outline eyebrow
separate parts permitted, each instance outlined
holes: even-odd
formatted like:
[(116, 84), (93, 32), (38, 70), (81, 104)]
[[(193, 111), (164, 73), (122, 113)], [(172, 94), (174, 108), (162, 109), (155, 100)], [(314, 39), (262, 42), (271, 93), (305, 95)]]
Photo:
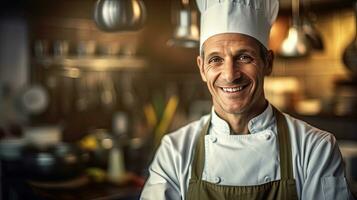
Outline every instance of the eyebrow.
[(223, 54), (217, 51), (213, 51), (215, 52), (212, 52), (206, 55), (208, 56), (204, 56), (207, 58), (210, 58), (214, 56), (220, 55)]
[[(258, 56), (258, 52), (251, 48), (244, 48), (240, 49), (236, 51), (233, 52), (233, 56), (236, 56), (243, 53), (249, 53), (255, 56)], [(214, 56), (221, 55), (222, 55), (222, 53), (218, 51), (215, 51), (211, 52), (204, 57), (209, 58), (210, 58)]]

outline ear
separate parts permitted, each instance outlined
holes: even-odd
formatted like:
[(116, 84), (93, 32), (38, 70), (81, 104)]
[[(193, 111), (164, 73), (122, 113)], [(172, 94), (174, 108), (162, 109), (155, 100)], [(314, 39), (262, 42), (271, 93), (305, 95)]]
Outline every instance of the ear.
[(267, 54), (267, 59), (265, 71), (265, 75), (268, 76), (272, 73), (273, 66), (274, 56), (274, 52), (271, 50), (269, 50)]
[(201, 78), (205, 83), (207, 80), (205, 75), (204, 66), (204, 61), (202, 57), (201, 56), (197, 56), (197, 65), (199, 69), (201, 77)]

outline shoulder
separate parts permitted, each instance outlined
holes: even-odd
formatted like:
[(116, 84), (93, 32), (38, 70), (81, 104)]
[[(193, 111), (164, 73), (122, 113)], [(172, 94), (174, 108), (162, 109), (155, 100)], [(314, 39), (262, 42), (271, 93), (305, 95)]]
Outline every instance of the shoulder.
[(323, 143), (328, 143), (335, 144), (336, 142), (335, 136), (331, 133), (320, 129), (311, 125), (306, 122), (299, 119), (293, 117), (287, 114), (284, 114), (286, 118), (290, 134), (293, 138), (292, 137), (293, 142), (295, 140), (298, 142), (305, 143), (317, 144), (322, 142)]
[(188, 147), (194, 146), (203, 126), (206, 124), (209, 119), (209, 115), (205, 115), (198, 120), (192, 122), (184, 126), (173, 132), (166, 134), (163, 138), (161, 142), (161, 145), (169, 146), (172, 150), (180, 152), (184, 151)]
[(193, 150), (201, 129), (208, 120), (209, 118), (208, 116), (204, 116), (199, 120), (192, 122), (181, 128), (171, 133), (166, 134), (162, 139), (149, 168), (150, 172), (154, 176), (158, 175), (166, 180), (171, 182), (171, 184), (177, 186), (184, 185), (184, 183), (181, 183), (183, 177), (187, 176), (190, 169), (189, 166), (191, 161), (192, 155)]
[(345, 179), (343, 160), (337, 144), (335, 136), (331, 133), (317, 128), (303, 121), (285, 114), (290, 133), (292, 144), (292, 148), (295, 178), (297, 181), (301, 195), (301, 199), (320, 199), (326, 195), (332, 197), (340, 196), (340, 199), (348, 199), (348, 190)]
[[(317, 128), (303, 121), (290, 116), (285, 114), (287, 121), (291, 138), (293, 150), (294, 155), (296, 160), (305, 173), (308, 172), (313, 172), (322, 167), (325, 167), (325, 169), (331, 168), (340, 172), (339, 168), (341, 168), (342, 158), (337, 143), (335, 136), (331, 133)], [(332, 172), (337, 174), (336, 171)]]

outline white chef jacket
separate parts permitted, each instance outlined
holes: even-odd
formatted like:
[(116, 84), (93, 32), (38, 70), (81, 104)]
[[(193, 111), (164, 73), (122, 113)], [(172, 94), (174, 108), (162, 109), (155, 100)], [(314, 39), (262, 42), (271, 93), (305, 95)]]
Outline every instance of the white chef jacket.
[[(277, 128), (272, 106), (268, 105), (264, 112), (249, 121), (248, 128), (251, 134), (231, 135), (229, 124), (218, 116), (212, 108), (211, 116), (211, 125), (208, 133), (205, 137), (205, 161), (202, 179), (206, 181), (222, 185), (243, 186), (258, 185), (280, 179), (279, 142), (278, 144)], [(318, 129), (288, 115), (284, 114), (286, 118), (290, 136), (292, 152), (293, 173), (296, 183), (299, 199), (308, 200), (342, 200), (353, 199), (352, 195), (347, 186), (341, 154), (337, 145), (335, 137), (329, 133)], [(191, 123), (172, 133), (164, 136), (149, 169), (149, 176), (141, 195), (141, 200), (185, 199), (191, 175), (191, 166), (198, 137), (204, 125), (210, 119), (207, 114), (199, 120)]]

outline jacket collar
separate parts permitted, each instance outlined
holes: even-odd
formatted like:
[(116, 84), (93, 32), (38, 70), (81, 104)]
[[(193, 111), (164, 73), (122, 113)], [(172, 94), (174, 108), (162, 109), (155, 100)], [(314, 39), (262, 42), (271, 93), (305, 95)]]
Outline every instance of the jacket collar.
[[(268, 102), (268, 106), (266, 108), (262, 113), (255, 117), (251, 119), (248, 123), (248, 129), (251, 134), (254, 134), (260, 132), (269, 128), (274, 125), (275, 121), (275, 120), (272, 107)], [(224, 120), (217, 115), (214, 109), (214, 107), (212, 107), (211, 116), (212, 116), (211, 121), (211, 126), (215, 132), (222, 134), (230, 134), (231, 132), (229, 124)]]

